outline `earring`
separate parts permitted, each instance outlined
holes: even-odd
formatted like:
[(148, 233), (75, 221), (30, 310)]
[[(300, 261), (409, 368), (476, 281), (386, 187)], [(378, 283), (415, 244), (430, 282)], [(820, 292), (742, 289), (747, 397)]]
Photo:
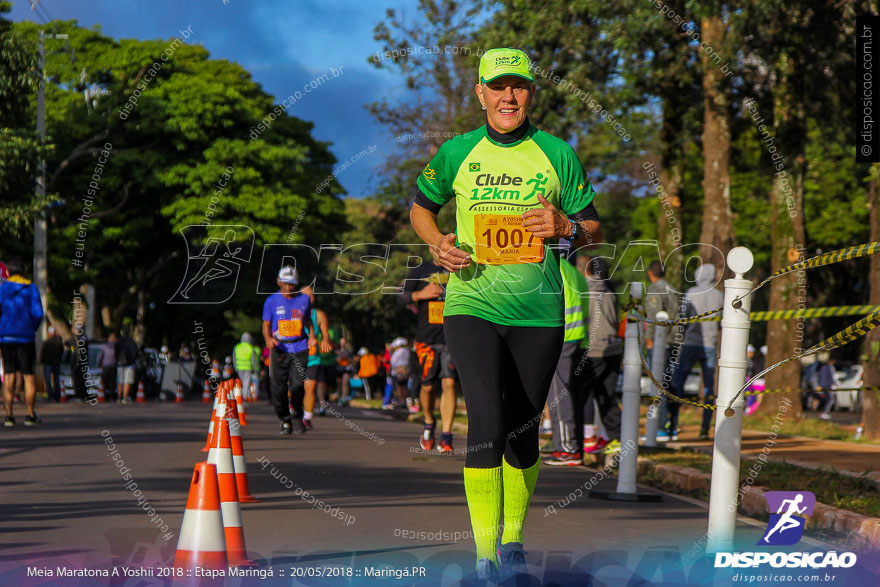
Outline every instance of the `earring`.
[(486, 106), (484, 105), (482, 105), (482, 110), (486, 110)]

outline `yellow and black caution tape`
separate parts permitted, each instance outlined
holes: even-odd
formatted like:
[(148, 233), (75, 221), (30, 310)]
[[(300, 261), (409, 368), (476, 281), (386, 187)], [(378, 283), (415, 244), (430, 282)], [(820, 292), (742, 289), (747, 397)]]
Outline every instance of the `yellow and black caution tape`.
[[(766, 321), (803, 318), (834, 317), (857, 315), (863, 315), (880, 310), (880, 306), (874, 305), (853, 305), (849, 306), (832, 306), (799, 310), (795, 309), (787, 310), (753, 311), (749, 317), (750, 321)], [(697, 316), (675, 321), (660, 321), (647, 319), (636, 310), (635, 315), (638, 320), (661, 326), (672, 326), (680, 324), (703, 321), (720, 321), (723, 317), (717, 314), (721, 309), (717, 309)]]
[[(766, 284), (774, 279), (795, 271), (829, 265), (843, 261), (870, 255), (880, 252), (880, 242), (871, 242), (822, 254), (788, 266), (775, 272), (754, 287), (748, 292), (734, 299), (732, 306), (736, 309), (740, 308), (742, 299), (752, 294)], [(657, 321), (644, 316), (644, 312), (635, 312), (637, 320), (660, 326), (668, 327), (702, 321), (708, 321), (707, 318), (721, 312), (723, 308), (717, 308), (696, 316), (670, 321)], [(787, 317), (753, 317), (757, 313), (752, 313), (750, 320), (767, 320), (784, 319)], [(850, 314), (826, 314), (818, 313), (814, 316), (853, 315), (863, 313), (854, 311)], [(720, 315), (709, 320), (721, 320)], [(780, 312), (797, 312), (785, 310)]]
[[(771, 389), (747, 391), (742, 395), (749, 396), (778, 393), (792, 393), (817, 392), (817, 390), (812, 390), (797, 388), (786, 388), (782, 389)], [(668, 399), (702, 408), (715, 410), (716, 406), (693, 401), (676, 396), (666, 389), (664, 394)], [(880, 391), (880, 387), (876, 386), (867, 386), (869, 387), (851, 388), (839, 388), (831, 390), (822, 390), (822, 392), (829, 392), (833, 393), (842, 392), (865, 391)], [(653, 403), (656, 398), (648, 396), (642, 396), (642, 400)], [(652, 377), (649, 370), (648, 375), (656, 384), (656, 380)]]
[[(819, 352), (829, 350), (843, 346), (859, 338), (880, 324), (880, 308), (854, 324), (797, 355), (792, 356), (765, 369), (748, 380), (730, 401), (725, 411), (729, 412), (733, 403), (740, 394), (753, 395), (772, 393), (782, 393), (801, 390), (776, 389), (746, 392), (747, 388), (756, 380), (777, 367), (797, 359)], [(716, 406), (678, 396), (669, 391), (665, 385), (656, 379), (641, 349), (640, 332), (638, 344), (640, 358), (645, 372), (660, 393), (668, 399), (700, 408), (714, 410)], [(874, 391), (873, 387), (839, 389), (830, 391)], [(634, 308), (636, 304), (631, 302), (626, 306), (635, 312)], [(729, 418), (733, 414), (726, 413)]]
[(700, 314), (696, 316), (670, 321), (663, 321), (651, 319), (644, 316), (643, 309), (640, 313), (641, 308), (637, 307), (633, 309), (633, 313), (638, 321), (644, 322), (663, 327), (670, 327), (678, 325), (687, 324), (695, 322), (706, 321), (721, 320), (720, 316), (713, 318), (708, 318), (722, 311), (722, 308), (714, 309)]
[(783, 275), (800, 270), (824, 266), (847, 260), (874, 254), (880, 251), (880, 242), (872, 242), (850, 247), (845, 249), (841, 249), (815, 256), (800, 262), (785, 267), (773, 273), (745, 294), (733, 300), (733, 306), (738, 309), (741, 305), (741, 300), (747, 296), (752, 294), (770, 281)]
[(831, 317), (857, 315), (863, 315), (880, 310), (880, 306), (868, 305), (853, 305), (851, 306), (832, 306), (799, 310), (781, 310), (759, 311), (751, 312), (749, 317), (750, 321), (766, 321), (788, 319), (823, 317)]
[(734, 396), (725, 411), (731, 410), (732, 403), (757, 379), (776, 368), (780, 366), (809, 355), (843, 346), (863, 336), (880, 324), (880, 309), (866, 316), (857, 322), (817, 344), (799, 354), (794, 355), (765, 369), (750, 379)]
[(662, 383), (658, 381), (652, 372), (642, 351), (641, 346), (641, 340), (639, 340), (638, 349), (639, 347), (639, 354), (642, 364), (647, 375), (658, 390), (658, 392), (669, 400), (705, 409), (715, 410), (716, 406), (685, 398), (676, 395), (669, 391), (667, 387)]
[[(794, 309), (790, 310), (781, 310), (757, 311), (751, 312), (749, 317), (750, 321), (766, 321), (803, 318), (832, 317), (859, 315), (865, 315), (875, 311), (880, 310), (880, 306), (872, 305), (853, 305), (851, 306), (832, 306), (799, 310)], [(723, 318), (720, 316), (716, 316), (703, 319), (703, 321), (719, 321)]]
[(871, 330), (880, 325), (880, 310), (877, 310), (852, 325), (819, 343), (815, 345), (799, 356), (804, 356), (825, 350), (829, 350), (843, 346), (865, 335)]
[[(849, 306), (832, 306), (799, 310), (794, 309), (786, 310), (755, 311), (750, 313), (749, 321), (766, 321), (805, 318), (834, 317), (856, 315), (861, 315), (880, 310), (880, 306), (872, 305), (853, 305)], [(645, 317), (636, 309), (634, 313), (637, 320), (660, 326), (667, 327), (695, 322), (721, 321), (723, 316), (718, 315), (720, 308), (693, 317), (672, 321), (664, 321), (652, 320)]]

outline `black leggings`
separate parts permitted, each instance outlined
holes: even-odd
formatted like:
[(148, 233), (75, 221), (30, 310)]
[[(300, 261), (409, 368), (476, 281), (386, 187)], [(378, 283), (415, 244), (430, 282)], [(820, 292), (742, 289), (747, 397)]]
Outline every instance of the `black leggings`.
[(468, 413), (468, 428), (466, 468), (492, 468), (501, 466), (503, 457), (515, 468), (525, 469), (534, 465), (539, 459), (538, 437), (542, 413), (563, 344), (563, 327), (527, 327), (499, 325), (474, 316), (445, 316), (444, 327), (446, 341), (460, 379)]
[[(303, 417), (304, 383), (306, 375), (306, 366), (308, 358), (308, 349), (291, 355), (276, 345), (270, 352), (270, 395), (276, 415), (282, 421), (291, 421), (291, 414), (290, 405), (293, 405), (293, 419), (301, 420)], [(288, 389), (290, 393), (290, 399), (288, 399)]]

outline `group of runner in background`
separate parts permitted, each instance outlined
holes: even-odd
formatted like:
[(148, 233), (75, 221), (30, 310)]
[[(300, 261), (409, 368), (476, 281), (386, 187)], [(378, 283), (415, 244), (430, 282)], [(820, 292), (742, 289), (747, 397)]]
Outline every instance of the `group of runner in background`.
[[(301, 321), (294, 328), (302, 349), (287, 353), (294, 361), (277, 360), (291, 366), (277, 376), (286, 383), (284, 396), (275, 403), (284, 433), (300, 433), (313, 428), (313, 415), (323, 415), (329, 399), (345, 404), (357, 395), (381, 402), (381, 409), (422, 413), (424, 426), (418, 442), (422, 450), (453, 453), (452, 426), (460, 390), (457, 372), (444, 338), (443, 313), (448, 271), (429, 260), (409, 272), (396, 301), (414, 315), (415, 337), (396, 337), (377, 352), (363, 346), (355, 353), (327, 313), (314, 306), (315, 296), (308, 287), (298, 290), (295, 269), (286, 266), (279, 273), (279, 287), (287, 285), (290, 292), (279, 291), (264, 304), (265, 329), (277, 339), (275, 350), (287, 338), (281, 334), (289, 320)], [(618, 296), (609, 278), (609, 265), (601, 257), (563, 255), (559, 258), (565, 299), (565, 340), (546, 405), (543, 425), (553, 438), (542, 446), (545, 465), (581, 465), (586, 454), (613, 454), (620, 450), (619, 380), (623, 353), (621, 318)], [(684, 376), (696, 362), (702, 367), (704, 397), (711, 398), (717, 324), (708, 321), (672, 333), (670, 340), (681, 347), (679, 366), (673, 373), (671, 388), (683, 394)], [(691, 315), (716, 302), (710, 266), (704, 264), (698, 284), (681, 299), (665, 282), (660, 261), (651, 264), (648, 273), (652, 283), (645, 300), (650, 314), (665, 309), (671, 316)], [(678, 438), (677, 406), (663, 404), (660, 441)], [(262, 388), (269, 396), (272, 354), (269, 343), (262, 351)], [(653, 348), (653, 330), (649, 325), (644, 338), (649, 353)]]

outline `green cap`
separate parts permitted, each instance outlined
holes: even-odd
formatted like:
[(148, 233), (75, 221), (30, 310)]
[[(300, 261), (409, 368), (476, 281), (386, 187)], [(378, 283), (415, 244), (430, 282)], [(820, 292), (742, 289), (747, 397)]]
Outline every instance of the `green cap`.
[(497, 48), (487, 51), (481, 58), (479, 68), (480, 83), (486, 83), (504, 75), (513, 75), (533, 82), (534, 78), (531, 72), (531, 62), (528, 56), (521, 50), (510, 48)]

